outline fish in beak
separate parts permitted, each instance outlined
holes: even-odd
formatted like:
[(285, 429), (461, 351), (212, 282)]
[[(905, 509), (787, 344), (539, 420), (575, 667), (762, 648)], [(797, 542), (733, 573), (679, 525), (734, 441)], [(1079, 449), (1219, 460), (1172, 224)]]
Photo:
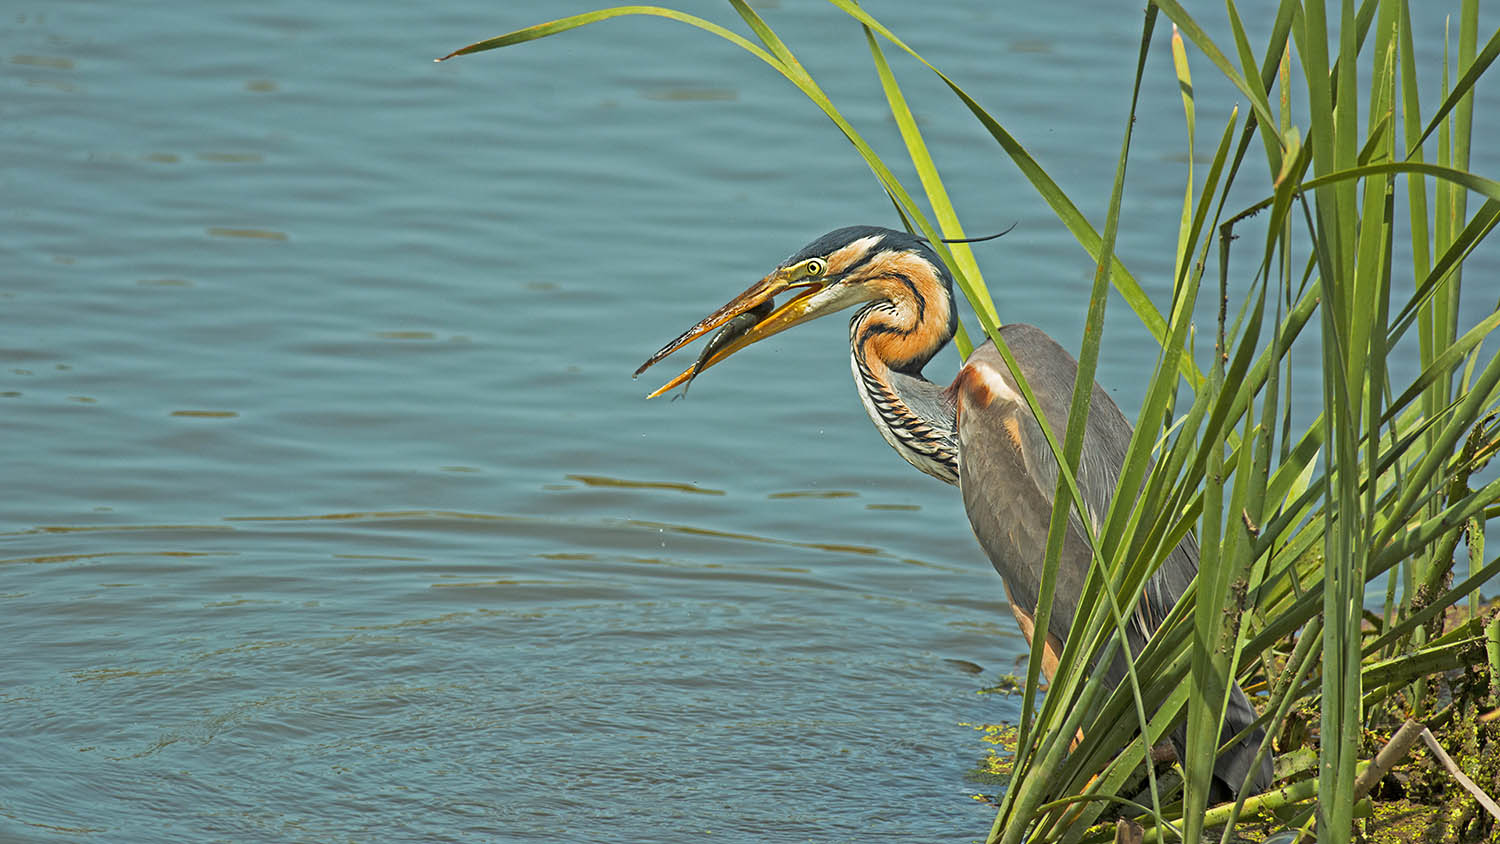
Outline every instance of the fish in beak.
[(692, 382), (717, 352), (745, 334), (774, 311), (775, 304), (773, 299), (767, 299), (751, 309), (732, 318), (721, 327), (705, 345), (686, 380), (682, 385), (682, 390), (673, 397), (673, 401), (685, 397)]
[[(832, 279), (806, 277), (804, 263), (791, 267), (779, 268), (663, 347), (636, 370), (636, 376), (706, 333), (722, 326), (722, 330), (711, 339), (695, 364), (646, 397), (657, 397), (682, 384), (689, 383), (703, 371), (749, 345), (819, 315), (828, 309), (813, 297), (830, 286)], [(792, 289), (798, 292), (778, 308), (775, 303), (775, 297)]]

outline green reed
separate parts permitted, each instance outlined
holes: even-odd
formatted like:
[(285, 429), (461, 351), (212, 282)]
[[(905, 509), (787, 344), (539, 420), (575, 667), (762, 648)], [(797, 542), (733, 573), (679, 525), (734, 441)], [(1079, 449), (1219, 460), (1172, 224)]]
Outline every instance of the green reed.
[[(1411, 0), (1280, 1), (1264, 44), (1251, 44), (1235, 1), (1226, 2), (1230, 30), (1211, 35), (1176, 0), (1154, 0), (1145, 12), (1132, 100), (1102, 232), (979, 101), (851, 0), (829, 0), (863, 29), (873, 66), (926, 197), (925, 211), (760, 15), (743, 0), (728, 0), (752, 37), (678, 10), (640, 6), (605, 9), (523, 29), (460, 49), (447, 58), (530, 41), (620, 15), (653, 15), (685, 23), (734, 43), (776, 70), (821, 109), (869, 166), (904, 219), (938, 248), (984, 331), (1011, 360), (996, 331), (1000, 321), (969, 246), (939, 242), (965, 235), (885, 51), (892, 47), (941, 79), (1069, 230), (1097, 267), (1079, 356), (1078, 387), (1093, 384), (1109, 286), (1161, 343), (1110, 514), (1090, 537), (1095, 559), (1056, 676), (1038, 704), (1041, 638), (1032, 647), (1012, 774), (988, 840), (1085, 842), (1110, 838), (1114, 831), (1094, 824), (1107, 809), (1140, 819), (1149, 839), (1201, 840), (1211, 826), (1228, 843), (1238, 819), (1259, 816), (1314, 829), (1320, 841), (1342, 844), (1352, 837), (1364, 728), (1381, 728), (1392, 706), (1419, 720), (1445, 717), (1428, 682), (1486, 652), (1476, 590), (1500, 571), (1500, 558), (1483, 559), (1485, 521), (1500, 514), (1500, 480), (1479, 484), (1480, 471), (1499, 446), (1500, 359), (1483, 351), (1500, 322), (1500, 302), (1474, 325), (1459, 324), (1463, 262), (1500, 221), (1500, 184), (1468, 172), (1475, 85), (1500, 52), (1500, 31), (1480, 44), (1476, 0), (1465, 0), (1453, 30), (1458, 46), (1436, 69), (1413, 52)], [(1187, 152), (1171, 302), (1161, 311), (1114, 253), (1134, 112), (1158, 21), (1172, 23), (1171, 61), (1183, 98)], [(1317, 710), (1316, 771), (1231, 805), (1208, 807), (1208, 788), (1230, 686), (1237, 679), (1256, 690), (1269, 747), (1297, 709)], [(1151, 641), (1131, 657), (1127, 683), (1106, 689), (1091, 667), (1126, 645), (1122, 630), (1150, 576), (1190, 531), (1201, 544), (1200, 576)], [(1042, 425), (1061, 468), (1036, 624), (1045, 631), (1065, 520), (1082, 505), (1074, 474), (1091, 390), (1076, 388), (1068, 429), (1061, 443)], [(1301, 346), (1317, 349), (1323, 390), (1311, 425), (1293, 428), (1291, 355)], [(1200, 371), (1192, 353), (1194, 315), (1206, 273), (1219, 306), (1209, 371)], [(1190, 65), (1202, 60), (1230, 82), (1246, 110), (1196, 102)], [(1157, 778), (1148, 757), (1152, 745), (1185, 720), (1188, 739), (1177, 777)], [(1194, 172), (1195, 136), (1201, 106), (1227, 116), (1205, 171)], [(1417, 84), (1436, 73), (1443, 81), (1443, 100), (1424, 113)], [(1417, 377), (1394, 382), (1391, 361), (1409, 354), (1415, 326)], [(1386, 601), (1373, 625), (1364, 598), (1371, 584), (1383, 584)], [(1248, 184), (1264, 197), (1246, 208), (1229, 204), (1235, 184)], [(1467, 620), (1446, 628), (1433, 622), (1467, 599)], [(1394, 265), (1396, 238), (1410, 248), (1411, 266)], [(1497, 283), (1488, 278), (1474, 292), (1493, 297)]]

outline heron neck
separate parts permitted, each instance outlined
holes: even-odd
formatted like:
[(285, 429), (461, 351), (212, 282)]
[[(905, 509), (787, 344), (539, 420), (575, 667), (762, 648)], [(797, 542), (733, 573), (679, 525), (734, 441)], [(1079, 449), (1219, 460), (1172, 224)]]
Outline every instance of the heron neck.
[(931, 308), (906, 313), (889, 302), (878, 302), (861, 309), (851, 322), (851, 368), (863, 405), (883, 438), (906, 460), (921, 471), (954, 485), (958, 477), (955, 408), (940, 386), (923, 377), (922, 368), (951, 338), (950, 317)]

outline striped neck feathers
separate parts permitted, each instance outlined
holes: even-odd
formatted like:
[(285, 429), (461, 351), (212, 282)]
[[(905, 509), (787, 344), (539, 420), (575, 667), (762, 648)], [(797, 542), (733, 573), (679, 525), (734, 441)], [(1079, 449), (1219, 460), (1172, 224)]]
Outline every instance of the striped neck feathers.
[(954, 408), (942, 388), (923, 377), (922, 368), (951, 340), (957, 325), (948, 280), (934, 275), (935, 264), (908, 252), (888, 252), (873, 259), (881, 264), (868, 275), (875, 300), (858, 311), (851, 321), (851, 367), (862, 402), (883, 438), (907, 461), (924, 472), (952, 484), (957, 482), (957, 447)]

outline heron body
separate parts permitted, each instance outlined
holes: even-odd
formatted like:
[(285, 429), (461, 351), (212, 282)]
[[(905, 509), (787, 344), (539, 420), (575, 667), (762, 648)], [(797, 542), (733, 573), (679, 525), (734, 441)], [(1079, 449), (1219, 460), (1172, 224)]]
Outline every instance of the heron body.
[[(1033, 625), (1059, 468), (1037, 419), (1022, 398), (1015, 376), (990, 341), (976, 349), (947, 388), (927, 379), (922, 370), (955, 335), (957, 320), (950, 274), (926, 241), (905, 232), (859, 225), (830, 232), (792, 255), (769, 275), (659, 351), (636, 374), (710, 330), (735, 319), (737, 327), (719, 348), (652, 395), (663, 393), (746, 346), (807, 320), (855, 306), (850, 323), (851, 369), (863, 405), (882, 437), (906, 460), (921, 471), (960, 488), (974, 534), (1004, 583), (1010, 605), (1028, 643), (1038, 634)], [(1094, 385), (1076, 478), (1087, 518), (1097, 530), (1107, 512), (1132, 434), (1130, 423), (1098, 384)], [(1056, 439), (1064, 439), (1077, 369), (1074, 357), (1038, 328), (1012, 323), (1000, 332)], [(1050, 680), (1077, 610), (1092, 556), (1087, 533), (1074, 510), (1065, 535), (1043, 650), (1043, 671)], [(1148, 581), (1127, 630), (1131, 652), (1137, 654), (1187, 589), (1197, 570), (1198, 547), (1189, 534)], [(1249, 773), (1263, 734), (1259, 729), (1221, 754), (1215, 767), (1214, 799), (1232, 799)], [(1232, 692), (1221, 742), (1250, 725), (1257, 715), (1237, 685)], [(1248, 781), (1253, 793), (1270, 787), (1272, 765), (1267, 757)], [(1119, 656), (1103, 667), (1107, 683), (1124, 682), (1125, 664)], [(769, 311), (766, 304), (785, 292), (793, 298)], [(746, 329), (747, 313), (761, 318)]]

